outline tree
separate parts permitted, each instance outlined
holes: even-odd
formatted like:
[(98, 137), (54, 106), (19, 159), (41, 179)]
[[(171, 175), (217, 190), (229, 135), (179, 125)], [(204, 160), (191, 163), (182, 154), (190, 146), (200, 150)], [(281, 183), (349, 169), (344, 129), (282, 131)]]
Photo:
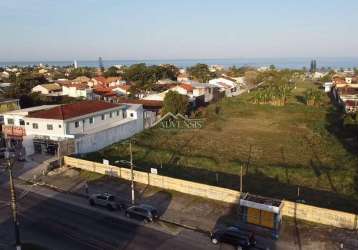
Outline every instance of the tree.
[(32, 88), (37, 85), (42, 84), (44, 84), (48, 82), (46, 78), (42, 75), (40, 75), (36, 73), (30, 73), (26, 72), (18, 75), (11, 75), (10, 82), (14, 83), (13, 84), (9, 89), (7, 93), (7, 96), (13, 98), (18, 98), (23, 95), (26, 95), (31, 92)]
[(91, 67), (78, 67), (80, 68), (76, 68), (72, 69), (69, 75), (70, 80), (71, 79), (74, 79), (80, 76), (85, 76), (91, 78), (95, 76), (96, 74), (96, 69)]
[(257, 84), (258, 74), (256, 71), (250, 70), (251, 71), (246, 71), (244, 75), (245, 75), (245, 80), (247, 83), (247, 84), (251, 85), (255, 85)]
[(310, 73), (315, 73), (317, 70), (317, 64), (316, 60), (311, 60), (310, 69)]
[(187, 72), (196, 80), (200, 82), (208, 82), (211, 78), (215, 77), (215, 74), (212, 72), (210, 72), (208, 65), (199, 63), (191, 67), (187, 68)]
[(123, 69), (123, 78), (127, 81), (132, 82), (134, 86), (133, 89), (138, 93), (153, 89), (154, 83), (161, 79), (175, 79), (179, 71), (175, 66), (171, 65), (160, 65), (162, 66), (154, 65), (148, 66), (143, 63), (138, 64), (134, 64), (127, 68)]
[(186, 95), (182, 95), (175, 91), (169, 91), (165, 96), (163, 103), (162, 114), (163, 115), (164, 115), (169, 112), (176, 114), (180, 113), (181, 114), (186, 114), (188, 110), (189, 103), (188, 98)]
[(117, 68), (113, 66), (110, 67), (105, 71), (103, 75), (106, 77), (116, 77), (120, 75), (118, 71), (118, 68)]
[(354, 68), (354, 74), (357, 75), (358, 75), (358, 68)]

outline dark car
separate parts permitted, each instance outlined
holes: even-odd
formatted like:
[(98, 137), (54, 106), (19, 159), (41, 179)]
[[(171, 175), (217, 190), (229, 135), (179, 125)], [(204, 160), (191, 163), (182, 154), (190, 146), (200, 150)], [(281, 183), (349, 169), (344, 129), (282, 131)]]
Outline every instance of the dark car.
[(128, 218), (134, 218), (139, 220), (143, 220), (146, 223), (151, 222), (159, 218), (159, 216), (157, 210), (152, 206), (144, 204), (140, 204), (142, 205), (134, 205), (127, 208), (125, 214)]
[(256, 241), (254, 236), (252, 233), (248, 233), (241, 230), (236, 227), (228, 227), (228, 228), (216, 230), (211, 234), (211, 240), (213, 244), (224, 243), (226, 243), (232, 245), (238, 249), (250, 249), (250, 247), (252, 247), (256, 245)]

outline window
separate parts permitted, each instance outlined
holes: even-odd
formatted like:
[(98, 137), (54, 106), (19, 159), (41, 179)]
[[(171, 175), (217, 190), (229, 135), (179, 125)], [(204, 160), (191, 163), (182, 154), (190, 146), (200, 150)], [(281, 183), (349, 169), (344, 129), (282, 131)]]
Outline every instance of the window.
[(130, 113), (130, 117), (134, 117), (134, 113)]
[(92, 117), (89, 118), (89, 123), (92, 124), (94, 123), (94, 118)]
[(121, 115), (120, 114), (119, 110), (117, 110), (116, 113), (117, 116)]
[(101, 116), (101, 120), (105, 120), (105, 114), (102, 114)]
[(47, 130), (53, 130), (53, 125), (51, 124), (47, 124)]
[(7, 122), (9, 125), (13, 125), (14, 123), (14, 119), (10, 118), (9, 119), (8, 117)]
[(75, 128), (78, 128), (79, 126), (79, 122), (77, 120), (75, 123)]
[(25, 121), (22, 119), (20, 119), (19, 122), (19, 124), (23, 126), (24, 124), (25, 126)]
[(123, 118), (126, 118), (127, 116), (127, 115), (126, 111), (123, 111), (122, 114), (123, 114)]
[(33, 123), (32, 125), (33, 129), (38, 129), (38, 124), (37, 123)]
[(57, 126), (60, 128), (63, 126), (60, 124)]
[(112, 112), (110, 112), (109, 115), (110, 118), (112, 118)]
[(30, 123), (28, 122), (26, 122), (26, 125), (30, 125)]

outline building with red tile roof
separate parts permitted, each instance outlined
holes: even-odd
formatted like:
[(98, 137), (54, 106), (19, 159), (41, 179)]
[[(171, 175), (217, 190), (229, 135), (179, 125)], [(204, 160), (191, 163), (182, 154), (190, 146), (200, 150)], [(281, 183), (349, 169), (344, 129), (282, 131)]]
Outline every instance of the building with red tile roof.
[(142, 105), (136, 104), (124, 104), (96, 101), (82, 101), (78, 102), (46, 108), (28, 113), (24, 120), (24, 126), (26, 134), (26, 141), (33, 143), (33, 147), (35, 151), (42, 151), (45, 147), (47, 151), (49, 145), (57, 147), (59, 141), (64, 141), (71, 140), (74, 149), (72, 153), (85, 153), (95, 151), (121, 140), (125, 139), (143, 130), (144, 126)]
[(34, 118), (48, 119), (61, 120), (66, 120), (85, 115), (91, 114), (97, 112), (106, 110), (120, 107), (121, 105), (117, 104), (97, 101), (80, 101), (82, 102), (77, 102), (69, 104), (61, 105), (49, 109), (45, 109), (38, 111), (30, 112), (27, 117)]

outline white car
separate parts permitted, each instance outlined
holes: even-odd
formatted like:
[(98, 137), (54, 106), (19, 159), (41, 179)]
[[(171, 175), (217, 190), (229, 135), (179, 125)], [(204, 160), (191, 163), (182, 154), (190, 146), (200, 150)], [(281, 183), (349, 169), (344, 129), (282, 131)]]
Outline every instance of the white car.
[(102, 194), (94, 194), (89, 197), (89, 203), (92, 207), (93, 206), (97, 205), (105, 207), (109, 210), (111, 211), (115, 210), (120, 209), (120, 206), (116, 203), (115, 198), (114, 196), (108, 193), (104, 193)]

